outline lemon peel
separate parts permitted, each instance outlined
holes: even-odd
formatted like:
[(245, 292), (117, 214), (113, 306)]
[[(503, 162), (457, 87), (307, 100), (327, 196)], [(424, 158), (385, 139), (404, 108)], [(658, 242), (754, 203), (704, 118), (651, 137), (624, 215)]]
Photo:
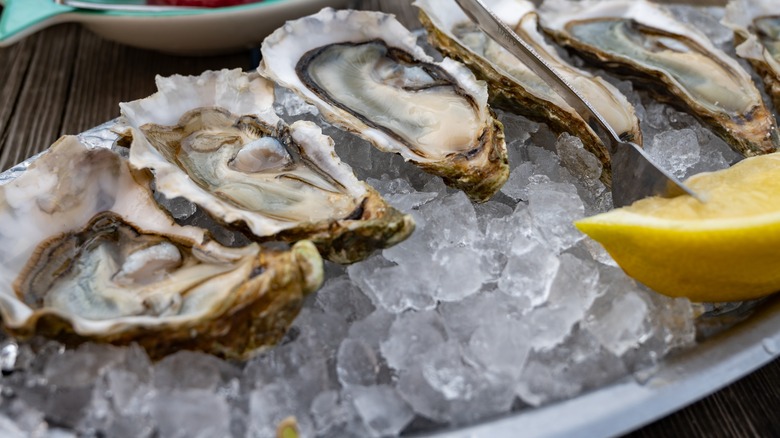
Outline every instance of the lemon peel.
[(685, 183), (705, 199), (703, 203), (688, 195), (671, 198), (652, 197), (641, 200), (629, 206), (593, 216), (574, 222), (578, 229), (600, 243), (626, 273), (659, 293), (675, 297), (686, 297), (695, 301), (738, 301), (757, 298), (780, 290), (780, 152), (746, 159), (727, 169), (695, 175)]

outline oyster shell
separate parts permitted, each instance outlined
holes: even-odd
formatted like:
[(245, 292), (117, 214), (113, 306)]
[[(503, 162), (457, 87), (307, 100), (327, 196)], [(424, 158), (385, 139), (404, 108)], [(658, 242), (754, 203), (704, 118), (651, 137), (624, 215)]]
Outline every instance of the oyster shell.
[(547, 0), (540, 9), (542, 27), (559, 42), (573, 49), (596, 64), (633, 78), (635, 83), (645, 87), (658, 99), (682, 107), (705, 123), (736, 150), (746, 156), (774, 152), (780, 143), (774, 118), (764, 103), (749, 74), (743, 70), (737, 61), (716, 48), (702, 33), (677, 21), (662, 8), (644, 0), (631, 1), (623, 0), (604, 2), (588, 0), (575, 2), (564, 0)]
[[(418, 0), (413, 4), (420, 9), (420, 19), (427, 31), (430, 42), (448, 56), (455, 58), (466, 64), (482, 79), (488, 82), (492, 105), (505, 109), (548, 124), (555, 132), (566, 132), (581, 138), (585, 147), (599, 158), (603, 165), (602, 179), (607, 185), (611, 181), (609, 155), (597, 135), (579, 115), (550, 87), (524, 64), (477, 28), (460, 8), (452, 7), (450, 0)], [(532, 44), (539, 54), (593, 104), (623, 139), (641, 144), (641, 130), (633, 107), (617, 88), (600, 78), (570, 65), (557, 54), (556, 49), (547, 43), (538, 28), (538, 19), (533, 2), (522, 0), (482, 0), (490, 9), (526, 41)]]
[(389, 15), (376, 12), (345, 10), (338, 11), (327, 8), (314, 15), (288, 22), (264, 40), (262, 47), (263, 60), (259, 68), (261, 74), (292, 90), (317, 107), (327, 120), (365, 138), (380, 150), (397, 153), (428, 172), (442, 177), (447, 185), (463, 190), (474, 201), (485, 201), (495, 193), (508, 177), (508, 161), (502, 126), (493, 116), (487, 104), (487, 91), (484, 83), (476, 80), (466, 67), (451, 59), (435, 62), (416, 43), (416, 37)]
[(772, 98), (776, 109), (780, 107), (780, 4), (775, 0), (731, 0), (726, 7), (722, 23), (733, 30), (737, 55), (747, 60), (763, 79), (767, 91)]
[(156, 189), (170, 199), (182, 197), (198, 205), (223, 224), (249, 230), (254, 241), (311, 239), (326, 258), (336, 262), (349, 263), (365, 258), (375, 249), (387, 247), (403, 240), (413, 231), (414, 225), (410, 216), (402, 214), (388, 205), (375, 190), (357, 180), (349, 167), (341, 162), (334, 152), (333, 141), (311, 122), (299, 121), (287, 126), (273, 111), (273, 84), (255, 74), (224, 70), (190, 77), (157, 78), (158, 92), (150, 97), (121, 105), (122, 113), (132, 128), (131, 166), (154, 171)]
[(305, 240), (294, 245), (291, 250), (270, 250), (255, 244), (242, 248), (227, 248), (205, 238), (203, 229), (179, 226), (157, 207), (149, 187), (149, 172), (133, 172), (122, 157), (107, 148), (89, 149), (73, 137), (63, 137), (16, 179), (0, 187), (0, 240), (6, 249), (0, 253), (0, 311), (6, 329), (22, 337), (39, 334), (70, 342), (89, 340), (126, 344), (137, 341), (155, 358), (177, 349), (198, 349), (227, 357), (244, 358), (257, 347), (277, 342), (300, 308), (304, 295), (320, 287), (323, 275), (322, 261), (314, 246)]

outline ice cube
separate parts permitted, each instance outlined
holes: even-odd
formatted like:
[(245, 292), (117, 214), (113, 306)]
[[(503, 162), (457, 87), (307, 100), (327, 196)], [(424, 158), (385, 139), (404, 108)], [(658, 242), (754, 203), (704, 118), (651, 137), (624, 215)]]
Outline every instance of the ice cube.
[(505, 218), (513, 213), (513, 208), (510, 206), (504, 203), (496, 201), (490, 201), (483, 203), (474, 205), (475, 211), (476, 212), (480, 230), (484, 233), (486, 231), (487, 225), (490, 221), (497, 219)]
[(437, 267), (430, 275), (438, 278), (435, 298), (442, 301), (457, 301), (478, 292), (484, 283), (489, 280), (488, 273), (483, 270), (479, 261), (482, 254), (477, 249), (461, 246), (448, 246), (439, 248), (433, 256), (433, 260)]
[(511, 215), (503, 218), (493, 219), (488, 222), (483, 240), (478, 244), (483, 250), (489, 248), (494, 249), (506, 255), (510, 252), (515, 238), (522, 235), (529, 239), (533, 232), (532, 229), (531, 217), (525, 204), (519, 203)]
[[(271, 384), (282, 385), (278, 390), (286, 394), (290, 402), (289, 407), (299, 409), (307, 408), (316, 395), (323, 391), (337, 386), (336, 373), (332, 366), (338, 346), (346, 333), (346, 325), (342, 320), (326, 315), (315, 309), (304, 308), (300, 315), (303, 319), (298, 319), (291, 329), (294, 339), (267, 351), (251, 359), (244, 369), (241, 379), (242, 388), (248, 392), (255, 390), (262, 391)], [(262, 398), (269, 394), (263, 392)]]
[(169, 389), (179, 388), (184, 389), (200, 389), (214, 391), (220, 383), (219, 363), (213, 356), (187, 351), (182, 351), (165, 358), (155, 365), (155, 387)]
[(463, 360), (461, 347), (455, 340), (437, 345), (419, 356), (417, 360), (400, 374), (398, 389), (404, 399), (420, 414), (437, 421), (465, 424), (508, 410), (514, 398), (512, 389), (496, 380), (490, 375)]
[(584, 148), (580, 139), (564, 133), (559, 138), (556, 144), (556, 149), (562, 163), (576, 179), (573, 183), (577, 184), (578, 192), (583, 199), (586, 210), (590, 215), (603, 210), (604, 199), (610, 192), (600, 179), (603, 165), (596, 156)]
[(468, 343), (474, 331), (488, 321), (504, 321), (519, 318), (531, 309), (530, 304), (526, 298), (517, 298), (493, 291), (484, 291), (457, 302), (449, 303), (442, 303), (437, 309), (444, 320), (450, 333), (464, 344)]
[(376, 350), (378, 350), (381, 342), (387, 338), (391, 326), (396, 316), (382, 309), (378, 309), (365, 318), (352, 324), (349, 329), (348, 334), (349, 338), (357, 339)]
[(61, 387), (91, 387), (106, 368), (123, 360), (125, 353), (123, 349), (108, 345), (87, 343), (75, 350), (69, 350), (59, 356), (53, 356), (47, 363), (43, 374), (49, 384)]
[(151, 410), (155, 419), (160, 436), (181, 437), (213, 437), (230, 435), (230, 408), (224, 399), (209, 390), (197, 389), (190, 389), (186, 390), (177, 390), (167, 393), (158, 394)]
[(340, 383), (345, 387), (360, 385), (367, 386), (377, 384), (377, 378), (380, 368), (380, 359), (376, 351), (371, 346), (358, 339), (348, 338), (341, 342), (336, 358), (337, 363), (336, 369)]
[(670, 172), (678, 178), (683, 179), (687, 174), (688, 170), (698, 163), (700, 159), (701, 150), (696, 134), (692, 129), (684, 128), (685, 129), (667, 131), (655, 135), (650, 143), (645, 148), (649, 156), (655, 160), (659, 165)]
[(349, 266), (348, 271), (350, 277), (372, 301), (374, 305), (395, 313), (403, 312), (408, 309), (429, 309), (435, 306), (433, 295), (436, 289), (435, 279), (424, 275), (420, 275), (419, 265), (414, 266), (408, 262), (402, 265), (394, 265), (380, 256), (375, 256), (362, 262)]
[(301, 436), (313, 436), (314, 424), (309, 413), (309, 407), (312, 401), (306, 401), (296, 396), (294, 391), (287, 387), (288, 382), (281, 381), (265, 385), (251, 392), (249, 396), (249, 413), (248, 436), (269, 437), (275, 437), (278, 425), (285, 419), (291, 416), (295, 418)]
[(420, 207), (420, 213), (425, 221), (425, 227), (438, 235), (437, 241), (433, 242), (436, 246), (459, 245), (470, 245), (479, 240), (481, 236), (475, 210), (472, 203), (464, 193), (459, 191), (430, 202)]
[(584, 206), (573, 185), (564, 183), (544, 183), (542, 184), (533, 184), (528, 186), (529, 200), (528, 211), (538, 240), (554, 252), (561, 252), (569, 248), (585, 237), (574, 227), (573, 221), (584, 217)]
[(404, 312), (395, 320), (391, 326), (388, 339), (381, 343), (381, 351), (390, 366), (397, 370), (403, 370), (411, 363), (417, 361), (420, 355), (427, 351), (444, 342), (450, 337), (446, 326), (438, 313), (434, 311)]
[(356, 387), (351, 389), (354, 405), (363, 422), (374, 437), (397, 436), (414, 417), (414, 412), (393, 387), (386, 385), (367, 387)]
[(374, 310), (371, 300), (350, 280), (348, 276), (340, 276), (338, 277), (329, 279), (325, 283), (316, 293), (316, 305), (326, 313), (335, 316), (342, 318), (347, 322), (351, 322), (362, 319)]
[[(531, 135), (539, 131), (541, 125), (539, 123), (532, 121), (525, 117), (509, 112), (497, 111), (504, 126), (504, 131), (507, 142), (507, 147), (511, 155), (511, 150), (517, 150), (529, 139)], [(510, 164), (515, 162), (510, 159)]]
[(610, 287), (610, 291), (596, 300), (584, 321), (583, 328), (591, 332), (602, 346), (617, 356), (621, 356), (630, 349), (639, 347), (651, 334), (651, 326), (648, 320), (649, 305), (641, 295), (631, 290), (618, 290), (614, 287)]
[(593, 154), (584, 149), (582, 141), (578, 138), (568, 134), (564, 133), (558, 139), (556, 143), (556, 150), (561, 162), (573, 175), (578, 176), (587, 185), (596, 185), (602, 171), (602, 165), (598, 158)]
[(520, 378), (515, 386), (518, 395), (525, 402), (533, 406), (538, 406), (553, 401), (572, 397), (587, 389), (601, 386), (626, 374), (627, 370), (619, 358), (601, 347), (595, 339), (586, 332), (575, 330), (561, 342), (557, 348), (543, 351), (531, 351)]
[(469, 341), (467, 354), (483, 367), (486, 372), (499, 375), (506, 379), (516, 379), (520, 375), (531, 348), (532, 342), (529, 329), (523, 322), (510, 318), (488, 318), (474, 332)]
[(600, 292), (596, 287), (599, 277), (599, 271), (593, 262), (588, 262), (577, 258), (569, 254), (563, 254), (560, 258), (560, 265), (552, 284), (547, 302), (530, 313), (525, 320), (532, 333), (530, 337), (533, 341), (533, 349), (544, 350), (553, 348), (565, 339), (571, 332), (574, 326), (585, 316), (587, 311)]
[[(10, 432), (16, 428), (23, 432), (25, 437), (30, 437), (45, 436), (50, 432), (48, 424), (43, 413), (38, 410), (33, 408), (18, 398), (10, 400), (3, 398), (4, 415), (0, 413), (4, 424), (5, 420), (9, 420), (14, 427), (8, 429), (9, 436), (15, 436)], [(5, 437), (6, 427), (9, 425), (3, 424), (0, 427), (0, 436)], [(4, 414), (8, 415), (7, 418)]]
[(550, 292), (550, 288), (560, 263), (555, 254), (538, 243), (520, 234), (513, 241), (511, 250), (507, 256), (508, 260), (499, 280), (498, 285), (499, 290), (510, 296), (526, 298), (532, 306), (538, 306), (546, 302)]
[(388, 203), (400, 211), (407, 213), (437, 197), (437, 193), (431, 192), (420, 192), (414, 189), (408, 181), (400, 178), (393, 179), (385, 178), (380, 179), (368, 178), (367, 183), (376, 189)]
[(11, 438), (25, 438), (31, 436), (21, 429), (9, 418), (4, 415), (0, 414), (0, 436)]
[(528, 187), (530, 177), (534, 175), (534, 167), (532, 163), (528, 162), (523, 162), (513, 169), (504, 185), (500, 189), (501, 193), (505, 194), (516, 201), (527, 200), (527, 185)]
[(331, 437), (363, 437), (368, 436), (370, 432), (364, 427), (362, 419), (360, 419), (352, 401), (335, 390), (327, 390), (319, 394), (313, 401), (311, 407), (311, 414), (315, 429), (316, 436)]

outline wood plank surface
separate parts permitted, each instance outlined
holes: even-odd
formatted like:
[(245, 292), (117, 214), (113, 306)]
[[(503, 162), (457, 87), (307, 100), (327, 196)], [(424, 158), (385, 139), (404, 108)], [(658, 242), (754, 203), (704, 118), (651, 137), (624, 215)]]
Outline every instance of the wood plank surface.
[[(154, 75), (196, 74), (208, 69), (231, 68), (251, 68), (251, 57), (249, 52), (210, 57), (183, 57), (130, 48), (103, 40), (76, 25), (66, 24), (47, 29), (9, 48), (0, 49), (0, 154), (0, 169), (4, 170), (27, 157), (46, 148), (61, 135), (77, 133), (111, 119), (119, 114), (118, 103), (144, 97), (154, 92)], [(720, 391), (678, 412), (634, 432), (628, 436), (640, 438), (661, 437), (780, 437), (780, 359)], [(383, 10), (397, 14), (403, 23), (414, 25), (417, 15), (407, 1), (367, 0), (359, 3), (361, 8)]]
[(186, 57), (163, 54), (124, 46), (106, 41), (75, 24), (65, 24), (46, 29), (14, 46), (0, 50), (0, 72), (6, 80), (0, 89), (0, 169), (5, 170), (27, 157), (45, 149), (62, 135), (77, 133), (119, 116), (119, 102), (134, 100), (147, 96), (155, 91), (154, 75), (196, 74), (209, 69), (234, 68), (248, 69), (252, 67), (250, 53), (244, 53), (205, 57)]

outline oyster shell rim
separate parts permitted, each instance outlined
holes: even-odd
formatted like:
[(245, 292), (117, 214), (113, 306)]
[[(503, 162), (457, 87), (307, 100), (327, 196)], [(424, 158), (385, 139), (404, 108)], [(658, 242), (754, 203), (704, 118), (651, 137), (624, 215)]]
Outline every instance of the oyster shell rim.
[[(257, 70), (259, 74), (292, 91), (307, 102), (316, 106), (324, 119), (340, 128), (364, 138), (381, 151), (397, 153), (429, 173), (442, 177), (447, 185), (462, 190), (475, 202), (484, 202), (494, 195), (509, 176), (508, 157), (501, 125), (487, 104), (487, 90), (466, 67), (454, 60), (447, 58), (437, 63), (416, 44), (417, 38), (397, 21), (392, 15), (374, 11), (342, 10), (323, 8), (320, 12), (288, 22), (265, 39), (261, 48), (263, 56)], [(350, 112), (335, 108), (303, 84), (295, 71), (299, 57), (313, 49), (335, 43), (364, 42), (370, 40), (382, 40), (390, 47), (406, 52), (412, 59), (438, 66), (456, 79), (459, 87), (470, 94), (479, 105), (482, 119), (485, 124), (482, 133), (477, 136), (480, 142), (465, 153), (453, 153), (441, 160), (420, 160), (395, 143), (381, 130), (371, 128)], [(303, 39), (295, 50), (287, 50), (284, 39), (290, 35), (297, 35)], [(296, 58), (295, 62), (286, 63), (281, 56), (274, 56), (276, 50)], [(354, 20), (368, 20), (371, 24), (360, 24), (348, 22), (350, 16), (358, 16)], [(468, 175), (470, 169), (486, 167), (491, 171), (480, 171), (474, 176)], [(320, 32), (304, 32), (307, 26), (328, 29)], [(392, 45), (386, 43), (387, 34), (393, 37)], [(322, 35), (327, 35), (329, 39), (324, 41)], [(334, 26), (335, 22), (344, 26)]]
[[(133, 167), (153, 170), (158, 190), (168, 198), (182, 197), (200, 207), (214, 220), (227, 228), (241, 232), (251, 240), (258, 242), (281, 240), (292, 242), (305, 238), (313, 242), (325, 258), (337, 263), (347, 264), (366, 259), (374, 250), (386, 248), (407, 238), (414, 231), (414, 222), (411, 216), (394, 209), (369, 185), (357, 179), (349, 166), (336, 155), (332, 139), (322, 133), (321, 128), (309, 121), (296, 121), (288, 126), (273, 110), (273, 83), (253, 72), (247, 73), (237, 69), (216, 71), (205, 71), (199, 75), (185, 76), (156, 77), (158, 91), (150, 96), (130, 102), (121, 103), (123, 117), (129, 124), (133, 143), (130, 148), (130, 162)], [(231, 105), (232, 101), (219, 106), (237, 117), (252, 115), (264, 123), (289, 134), (290, 141), (299, 152), (340, 183), (354, 200), (355, 209), (345, 216), (316, 221), (284, 222), (233, 206), (192, 182), (185, 172), (162, 156), (140, 130), (154, 115), (143, 113), (143, 106), (163, 105), (168, 99), (165, 92), (181, 86), (195, 91), (210, 85), (209, 81), (214, 81), (218, 87), (233, 87), (235, 94), (251, 103)], [(203, 107), (200, 101), (191, 99), (175, 108), (181, 111), (190, 111)], [(256, 98), (243, 95), (248, 90), (263, 93)], [(215, 89), (216, 102), (225, 90)], [(178, 118), (168, 126), (178, 126)], [(237, 109), (245, 113), (236, 113)]]
[[(568, 0), (547, 0), (540, 9), (541, 24), (543, 29), (558, 43), (577, 52), (588, 62), (619, 74), (644, 88), (657, 100), (681, 109), (694, 116), (725, 141), (737, 152), (746, 157), (773, 152), (780, 147), (780, 139), (774, 117), (763, 101), (749, 74), (735, 60), (716, 48), (704, 34), (679, 22), (660, 5), (644, 0), (617, 0), (602, 3), (591, 0), (583, 0), (575, 4)], [(719, 60), (724, 62), (740, 77), (747, 86), (755, 90), (757, 102), (749, 112), (741, 115), (734, 120), (726, 112), (713, 112), (696, 102), (668, 75), (657, 69), (643, 69), (636, 67), (636, 63), (628, 58), (614, 55), (579, 41), (564, 30), (567, 20), (579, 12), (586, 11), (579, 21), (614, 15), (597, 15), (606, 7), (621, 8), (626, 17), (643, 24), (647, 20), (660, 16), (664, 19), (664, 31), (673, 34), (685, 34), (691, 41), (710, 52), (720, 54)], [(558, 17), (554, 15), (564, 10), (568, 11)], [(736, 135), (737, 130), (745, 135)]]
[[(148, 172), (134, 171), (118, 153), (106, 147), (94, 147), (84, 144), (75, 136), (64, 136), (43, 153), (31, 158), (23, 172), (14, 172), (0, 184), (0, 193), (4, 202), (7, 190), (19, 190), (14, 183), (38, 178), (39, 168), (51, 165), (55, 168), (73, 158), (85, 157), (90, 162), (100, 159), (110, 160), (120, 166), (120, 173), (112, 175), (119, 181), (120, 190), (129, 183), (135, 193), (118, 190), (116, 201), (109, 210), (116, 208), (120, 211), (139, 207), (138, 202), (144, 199), (158, 211), (153, 214), (138, 215), (143, 226), (127, 221), (130, 226), (143, 233), (175, 237), (177, 242), (186, 244), (213, 257), (220, 256), (239, 261), (237, 273), (246, 272), (248, 280), (239, 280), (238, 287), (222, 294), (232, 299), (194, 314), (183, 316), (128, 316), (107, 320), (94, 320), (51, 307), (32, 308), (17, 296), (16, 284), (20, 274), (5, 269), (0, 279), (8, 286), (0, 294), (0, 311), (5, 329), (15, 336), (26, 338), (36, 335), (52, 337), (72, 345), (90, 340), (123, 345), (139, 342), (153, 358), (184, 348), (194, 348), (228, 358), (246, 358), (259, 352), (258, 348), (281, 338), (302, 304), (304, 296), (320, 287), (323, 280), (322, 260), (313, 244), (307, 241), (296, 243), (290, 251), (273, 250), (254, 244), (238, 249), (225, 248), (208, 239), (200, 240), (205, 235), (194, 227), (176, 225), (158, 208), (151, 195)], [(26, 267), (33, 260), (26, 256), (44, 243), (45, 239), (28, 245), (28, 252), (12, 256)], [(76, 216), (77, 223), (65, 226), (63, 230), (82, 230), (85, 224)], [(100, 208), (99, 201), (90, 200), (85, 207)], [(45, 196), (47, 189), (38, 187), (38, 193)], [(233, 324), (237, 320), (244, 320), (245, 324)], [(278, 308), (280, 313), (268, 312)], [(65, 160), (56, 161), (64, 155)]]
[[(607, 187), (611, 187), (611, 171), (610, 154), (597, 135), (579, 115), (567, 105), (560, 106), (547, 100), (539, 93), (530, 90), (531, 87), (518, 81), (500, 65), (463, 44), (453, 33), (451, 29), (443, 30), (443, 19), (431, 15), (431, 11), (440, 11), (433, 0), (416, 0), (412, 5), (418, 8), (418, 16), (427, 34), (428, 41), (444, 54), (465, 63), (478, 78), (487, 82), (491, 104), (506, 111), (522, 115), (537, 122), (547, 124), (557, 134), (566, 132), (580, 139), (588, 151), (595, 155), (602, 165), (601, 180)], [(522, 1), (515, 4), (502, 3), (489, 5), (509, 26), (519, 26), (526, 16), (533, 14), (539, 22), (538, 12), (530, 1)], [(568, 65), (573, 70), (588, 74), (590, 78), (611, 92), (618, 98), (622, 98), (636, 121), (635, 129), (625, 140), (642, 144), (642, 133), (633, 107), (619, 90), (600, 77), (581, 70), (574, 66)], [(469, 19), (459, 10), (452, 9), (442, 13), (462, 15), (465, 22)], [(565, 59), (558, 60), (566, 65)]]
[[(749, 29), (756, 17), (767, 17), (767, 15), (757, 15), (756, 9), (764, 11), (772, 6), (767, 0), (744, 0), (740, 1), (730, 0), (726, 6), (725, 14), (720, 23), (733, 30), (735, 50), (738, 56), (748, 61), (756, 72), (762, 79), (766, 91), (772, 99), (775, 109), (780, 108), (780, 60), (775, 60), (769, 51), (759, 40), (757, 35)], [(770, 16), (780, 17), (780, 9)]]

